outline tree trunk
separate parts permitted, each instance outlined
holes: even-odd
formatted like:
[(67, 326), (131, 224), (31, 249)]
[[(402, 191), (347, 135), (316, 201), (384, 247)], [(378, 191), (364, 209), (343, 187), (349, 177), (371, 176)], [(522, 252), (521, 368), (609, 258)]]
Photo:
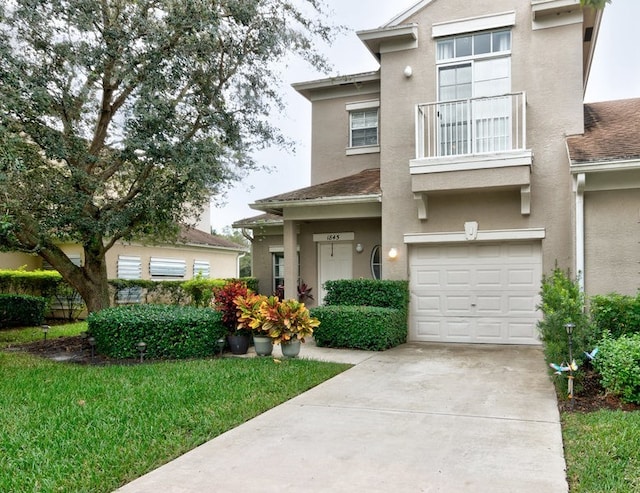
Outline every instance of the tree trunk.
[(80, 267), (75, 266), (64, 253), (55, 244), (50, 244), (38, 253), (50, 263), (52, 267), (58, 271), (66, 282), (76, 289), (86, 304), (89, 314), (110, 306), (109, 289), (105, 256), (105, 250), (100, 236), (93, 237), (90, 243), (84, 245), (84, 265)]

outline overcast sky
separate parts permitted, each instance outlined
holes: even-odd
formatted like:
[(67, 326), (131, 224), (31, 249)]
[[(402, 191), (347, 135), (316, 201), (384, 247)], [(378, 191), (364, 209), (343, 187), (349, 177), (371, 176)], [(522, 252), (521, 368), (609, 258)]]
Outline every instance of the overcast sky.
[[(288, 113), (275, 119), (279, 126), (295, 144), (295, 154), (275, 149), (271, 149), (255, 154), (260, 164), (272, 168), (271, 172), (262, 171), (254, 173), (228, 193), (224, 206), (213, 206), (211, 212), (211, 226), (218, 232), (240, 219), (260, 214), (260, 212), (249, 208), (248, 204), (260, 199), (309, 185), (310, 147), (310, 103), (291, 88), (290, 83), (323, 78), (327, 75), (316, 73), (303, 64), (296, 62), (283, 69), (282, 77), (284, 84), (282, 90), (288, 105)], [(640, 0), (613, 0), (612, 4), (606, 7), (599, 34), (595, 56), (585, 98), (587, 102), (640, 97), (640, 57), (635, 32), (640, 14)], [(376, 70), (379, 65), (354, 33), (359, 30), (375, 28), (382, 25), (417, 1), (410, 0), (326, 0), (337, 24), (342, 24), (349, 29), (330, 46), (323, 49), (334, 67), (333, 76)]]

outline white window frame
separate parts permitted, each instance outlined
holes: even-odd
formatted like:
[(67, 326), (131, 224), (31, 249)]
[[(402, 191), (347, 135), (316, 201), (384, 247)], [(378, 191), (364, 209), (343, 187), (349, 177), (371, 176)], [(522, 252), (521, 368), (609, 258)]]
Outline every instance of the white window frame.
[[(379, 110), (380, 104), (379, 100), (370, 100), (368, 101), (363, 101), (346, 104), (346, 111), (348, 112), (349, 122), (348, 146), (346, 152), (347, 155), (353, 155), (380, 152), (380, 112)], [(372, 144), (354, 145), (353, 140), (353, 134), (354, 130), (359, 130), (353, 128), (353, 115), (356, 113), (368, 112), (369, 111), (376, 111), (376, 143)], [(374, 127), (365, 127), (369, 129)]]
[(193, 275), (194, 279), (200, 272), (202, 277), (203, 278), (210, 278), (210, 262), (206, 260), (194, 260), (193, 267)]
[[(464, 32), (438, 39), (436, 45), (436, 59), (438, 103), (442, 103), (438, 108), (438, 114), (453, 114), (461, 111), (469, 111), (471, 107), (475, 108), (486, 103), (474, 101), (470, 106), (467, 100), (477, 97), (477, 90), (480, 83), (476, 78), (476, 63), (504, 59), (508, 59), (510, 68), (513, 37), (511, 27), (500, 27), (500, 28), (476, 32)], [(438, 148), (442, 147), (439, 152), (441, 156), (475, 154), (478, 150), (487, 147), (492, 151), (496, 141), (500, 150), (511, 148), (511, 127), (508, 120), (506, 126), (509, 134), (498, 133), (494, 134), (490, 133), (489, 137), (477, 138), (476, 126), (480, 121), (459, 119), (454, 115), (453, 121), (459, 123), (467, 123), (463, 128), (452, 131), (448, 130), (438, 136)], [(441, 76), (442, 70), (465, 66), (469, 66), (471, 73), (471, 94), (469, 98), (455, 99), (441, 99)], [(456, 40), (469, 37), (471, 42), (471, 53), (458, 56), (456, 52)], [(476, 54), (476, 40), (483, 35), (490, 35), (489, 51)], [(440, 43), (453, 42), (453, 55), (448, 57), (440, 57)], [(508, 33), (508, 48), (500, 50), (496, 43), (496, 37)], [(510, 97), (506, 97), (503, 106), (507, 107), (505, 114), (509, 119), (511, 101)], [(509, 89), (503, 93), (508, 95), (511, 90), (511, 72), (509, 68)], [(494, 96), (502, 96), (501, 93)]]
[[(119, 255), (117, 262), (117, 279), (133, 280), (142, 278), (142, 272), (141, 257), (137, 256), (133, 256)], [(131, 287), (119, 290), (118, 290), (115, 301), (119, 304), (134, 303), (141, 303), (143, 291), (141, 287)]]
[(152, 279), (183, 279), (186, 275), (186, 262), (184, 259), (151, 257), (149, 264), (149, 272)]
[[(372, 278), (379, 281), (382, 277), (382, 260), (381, 245), (376, 245), (372, 250), (370, 258), (370, 263)], [(376, 271), (376, 266), (377, 268), (377, 274)]]

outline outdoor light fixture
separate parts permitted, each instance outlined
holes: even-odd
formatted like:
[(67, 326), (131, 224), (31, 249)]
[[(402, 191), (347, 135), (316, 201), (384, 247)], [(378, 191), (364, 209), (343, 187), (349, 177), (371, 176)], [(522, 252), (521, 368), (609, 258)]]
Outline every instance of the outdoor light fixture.
[(410, 78), (412, 75), (412, 67), (408, 65), (409, 66), (406, 66), (403, 72), (403, 73), (406, 78)]
[(358, 253), (362, 253), (364, 249), (363, 245), (361, 243), (357, 243), (355, 247), (356, 252)]
[(388, 257), (391, 259), (396, 259), (398, 255), (398, 250), (394, 247), (390, 249), (388, 253)]
[(140, 354), (140, 363), (144, 362), (143, 361), (144, 355), (146, 351), (146, 347), (147, 347), (146, 343), (142, 341), (141, 340), (138, 344), (137, 342), (137, 347)]
[(42, 325), (41, 327), (43, 332), (44, 339), (46, 342), (47, 338), (47, 335), (50, 328), (50, 326), (48, 325)]
[(95, 354), (95, 349), (96, 341), (94, 337), (88, 337), (87, 341), (90, 347), (91, 353), (91, 358), (92, 362), (93, 362)]

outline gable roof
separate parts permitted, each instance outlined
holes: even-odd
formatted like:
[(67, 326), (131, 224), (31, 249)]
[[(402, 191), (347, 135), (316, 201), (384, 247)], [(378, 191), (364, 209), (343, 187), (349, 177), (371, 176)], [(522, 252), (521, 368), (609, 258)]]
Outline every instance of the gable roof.
[(222, 237), (216, 235), (212, 235), (205, 232), (186, 225), (181, 225), (178, 238), (178, 242), (187, 245), (195, 245), (229, 250), (242, 251), (247, 251), (246, 247), (235, 243)]
[(583, 135), (571, 136), (566, 139), (570, 159), (572, 164), (582, 163), (626, 161), (640, 159), (640, 98), (584, 104), (585, 127)]
[(272, 213), (277, 215), (282, 213), (282, 208), (287, 207), (325, 205), (336, 205), (362, 203), (375, 203), (381, 201), (380, 174), (380, 168), (365, 169), (359, 173), (274, 196), (259, 200), (249, 206), (254, 209)]

